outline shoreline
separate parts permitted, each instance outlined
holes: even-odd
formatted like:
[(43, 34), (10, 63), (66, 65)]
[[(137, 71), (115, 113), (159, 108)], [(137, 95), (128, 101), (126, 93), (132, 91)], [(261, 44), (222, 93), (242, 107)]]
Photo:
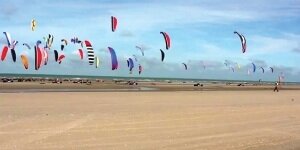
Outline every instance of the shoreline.
[[(73, 81), (84, 80), (88, 80), (92, 81), (101, 80), (108, 81), (106, 80), (113, 81), (127, 81), (132, 80), (146, 82), (169, 82), (167, 81), (176, 82), (194, 82), (215, 83), (247, 83), (251, 84), (260, 83), (259, 79), (255, 80), (240, 80), (220, 79), (211, 79), (183, 78), (178, 78), (158, 77), (143, 77), (137, 76), (133, 77), (123, 76), (98, 76), (78, 75), (65, 75), (59, 74), (61, 75), (49, 74), (16, 74), (4, 73), (0, 73), (0, 79), (6, 79), (4, 78), (16, 80), (20, 79), (25, 80), (36, 80), (34, 81), (43, 80), (43, 81), (47, 80), (51, 81), (56, 80), (68, 80)], [(261, 83), (268, 84), (272, 84), (276, 81), (270, 80), (262, 80)], [(300, 82), (296, 82), (290, 81), (292, 82), (285, 82), (285, 84), (298, 85), (300, 85)]]
[[(0, 93), (26, 93), (49, 92), (150, 92), (187, 91), (200, 91), (198, 92), (205, 91), (273, 91), (274, 87), (273, 85), (245, 85), (239, 86), (239, 84), (233, 84), (229, 85), (223, 84), (202, 84), (202, 86), (196, 86), (192, 83), (179, 83), (181, 82), (176, 83), (158, 82), (134, 82), (138, 85), (130, 85), (126, 82), (118, 83), (113, 82), (115, 81), (106, 81), (104, 82), (92, 82), (89, 84), (81, 84), (68, 82), (56, 83), (42, 82), (44, 83), (38, 82), (26, 82), (0, 83)], [(300, 90), (300, 86), (296, 85), (283, 85), (279, 87), (279, 90), (292, 90), (296, 91)]]

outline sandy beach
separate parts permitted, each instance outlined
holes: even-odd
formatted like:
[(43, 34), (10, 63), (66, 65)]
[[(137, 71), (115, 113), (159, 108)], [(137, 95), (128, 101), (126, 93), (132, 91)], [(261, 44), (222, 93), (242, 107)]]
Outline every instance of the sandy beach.
[(259, 150), (300, 149), (300, 92), (296, 90), (283, 90), (277, 93), (270, 90), (228, 90), (218, 91), (176, 91), (118, 92), (38, 92), (0, 93), (0, 149), (119, 149), (126, 149), (130, 150), (139, 149), (228, 149), (255, 149)]

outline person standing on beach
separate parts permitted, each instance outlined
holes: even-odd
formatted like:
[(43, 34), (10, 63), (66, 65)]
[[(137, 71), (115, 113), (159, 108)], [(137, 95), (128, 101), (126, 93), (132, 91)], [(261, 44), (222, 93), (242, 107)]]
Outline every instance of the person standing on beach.
[(279, 92), (278, 85), (279, 87), (279, 83), (277, 82), (275, 82), (275, 87), (273, 91), (275, 92), (275, 91)]

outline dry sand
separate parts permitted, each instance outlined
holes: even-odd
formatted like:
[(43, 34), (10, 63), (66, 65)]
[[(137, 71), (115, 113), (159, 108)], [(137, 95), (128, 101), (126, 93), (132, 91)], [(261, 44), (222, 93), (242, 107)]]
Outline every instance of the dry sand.
[(214, 150), (219, 149), (237, 150), (250, 149), (276, 150), (287, 149), (300, 149), (300, 91), (294, 90), (287, 90), (274, 93), (268, 89), (258, 91), (196, 91), (166, 92), (76, 92), (65, 93), (61, 92), (29, 93), (0, 93), (0, 149), (80, 149), (126, 149), (130, 150), (141, 149), (210, 149)]

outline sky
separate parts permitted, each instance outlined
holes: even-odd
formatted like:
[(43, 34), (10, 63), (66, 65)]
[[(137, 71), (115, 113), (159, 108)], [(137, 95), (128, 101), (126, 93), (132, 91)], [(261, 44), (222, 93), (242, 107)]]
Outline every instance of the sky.
[[(0, 73), (41, 74), (110, 76), (139, 77), (188, 78), (238, 80), (260, 80), (276, 81), (280, 73), (284, 75), (286, 81), (300, 81), (300, 0), (246, 0), (242, 1), (236, 0), (163, 0), (66, 0), (62, 1), (54, 0), (46, 0), (40, 1), (36, 0), (0, 0), (1, 5), (0, 16), (0, 28), (2, 32), (9, 32), (14, 40), (20, 41), (16, 48), (17, 62), (13, 62), (9, 54), (5, 61), (0, 61)], [(49, 63), (38, 71), (34, 70), (34, 49), (29, 50), (21, 44), (27, 43), (33, 47), (37, 40), (41, 39), (51, 33), (54, 37), (54, 42), (49, 55)], [(92, 43), (95, 53), (100, 59), (100, 67), (89, 66), (87, 58), (80, 61), (77, 50), (80, 46), (69, 43), (64, 50), (60, 51), (61, 39), (71, 40), (74, 36), (82, 40), (88, 40)], [(107, 47), (114, 47), (119, 61), (119, 70), (111, 71), (110, 54)], [(134, 55), (137, 55), (138, 62), (135, 62), (134, 72), (130, 75), (127, 66), (126, 60)], [(233, 31), (237, 31), (245, 36), (247, 40), (247, 52), (242, 54), (240, 38)], [(54, 61), (54, 49), (66, 55), (66, 59), (60, 64)], [(165, 50), (165, 43), (161, 31), (167, 32), (171, 38), (171, 46), (170, 50)], [(25, 71), (20, 59), (21, 54), (27, 55), (30, 60), (29, 69)], [(111, 15), (118, 18), (118, 26), (115, 32), (111, 32)], [(36, 20), (37, 26), (35, 31), (31, 31), (30, 24), (32, 18)], [(251, 63), (255, 63), (258, 69), (255, 73), (248, 74), (248, 70), (252, 68)], [(7, 44), (3, 33), (0, 37), (0, 48)], [(160, 49), (164, 49), (166, 56), (164, 62), (160, 61)], [(230, 66), (235, 67), (235, 73), (223, 64), (226, 60), (230, 62)], [(143, 74), (138, 74), (138, 64), (143, 65)], [(145, 51), (144, 57), (136, 47), (141, 46)], [(181, 63), (187, 63), (188, 69), (187, 71)], [(274, 67), (274, 74), (270, 71), (269, 67)], [(264, 74), (259, 67), (264, 67)], [(241, 65), (239, 70), (235, 64)]]

